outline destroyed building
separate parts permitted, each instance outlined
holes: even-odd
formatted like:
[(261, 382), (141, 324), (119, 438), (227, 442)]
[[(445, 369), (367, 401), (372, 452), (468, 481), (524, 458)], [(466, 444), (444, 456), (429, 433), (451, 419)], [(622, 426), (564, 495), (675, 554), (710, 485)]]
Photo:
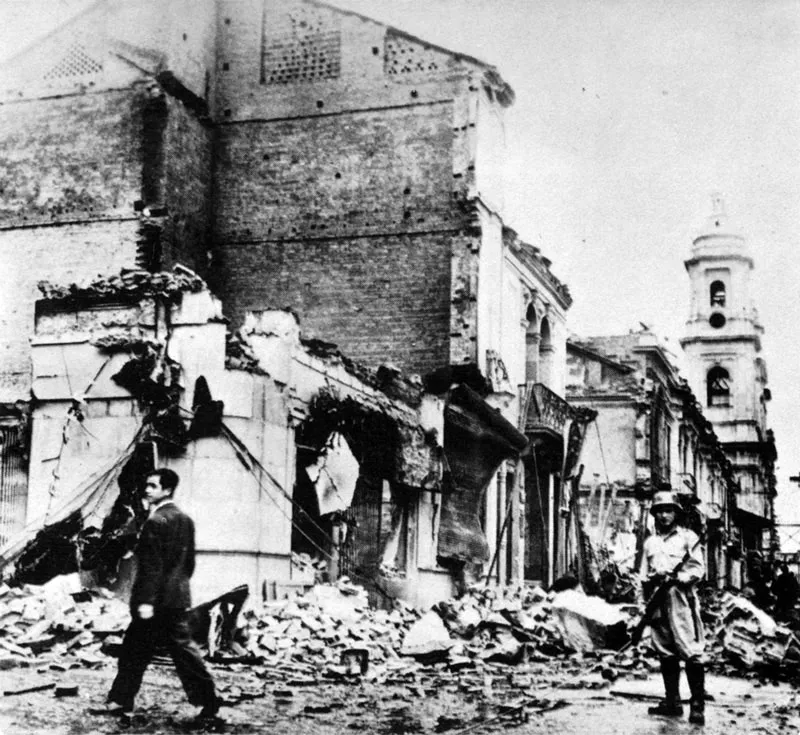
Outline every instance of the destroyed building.
[[(100, 0), (4, 65), (0, 95), (0, 164), (6, 173), (0, 193), (0, 256), (6, 264), (0, 332), (5, 349), (0, 359), (3, 447), (0, 480), (0, 535), (4, 542), (27, 538), (70, 492), (80, 494), (103, 462), (120, 458), (153, 408), (130, 386), (110, 380), (126, 365), (151, 360), (172, 432), (190, 431), (197, 406), (222, 416), (222, 437), (196, 436), (173, 447), (157, 428), (149, 461), (175, 463), (201, 530), (201, 566), (214, 564), (220, 580), (245, 567), (256, 587), (291, 583), (290, 550), (340, 552), (330, 573), (368, 576), (388, 594), (446, 596), (465, 579), (486, 574), (498, 582), (550, 581), (567, 567), (563, 513), (567, 435), (577, 419), (563, 398), (568, 290), (552, 273), (549, 260), (517, 236), (503, 220), (503, 116), (514, 94), (493, 66), (316, 0)], [(348, 502), (324, 515), (308, 474), (329, 451), (345, 470), (358, 463), (358, 481)], [(286, 525), (253, 484), (240, 483), (241, 466), (302, 512)], [(257, 345), (270, 343), (290, 366), (303, 365), (321, 381), (294, 402), (298, 376)], [(230, 336), (247, 331), (247, 359), (238, 367), (235, 346), (224, 347), (225, 321)], [(172, 284), (175, 265), (191, 269), (209, 288)], [(168, 293), (140, 285), (142, 271), (166, 281)], [(116, 329), (141, 331), (131, 342), (114, 343)], [(275, 327), (269, 320), (291, 310), (293, 325)], [(397, 459), (415, 448), (429, 462)], [(52, 471), (70, 455), (77, 469)], [(333, 402), (323, 388), (330, 381), (339, 393)], [(228, 454), (224, 465), (214, 460), (220, 444)], [(101, 414), (103, 430), (89, 426)]]
[[(417, 567), (409, 568), (406, 494), (441, 493), (443, 464), (440, 444), (443, 402), (394, 375), (375, 375), (337, 354), (301, 342), (296, 316), (280, 310), (251, 317), (234, 338), (227, 333), (220, 303), (197, 276), (180, 269), (173, 274), (126, 271), (119, 278), (96, 281), (81, 289), (47, 288), (38, 305), (32, 345), (33, 379), (28, 507), (31, 512), (28, 527), (3, 548), (4, 562), (16, 565), (16, 572), (31, 580), (80, 569), (105, 584), (125, 584), (124, 559), (146, 514), (137, 491), (141, 476), (158, 464), (168, 464), (181, 476), (180, 501), (198, 520), (198, 568), (194, 587), (206, 599), (244, 582), (267, 599), (315, 582), (292, 568), (292, 556), (315, 550), (335, 575), (346, 574), (375, 591), (379, 563), (397, 565), (411, 582), (417, 582)], [(354, 493), (377, 493), (383, 500), (383, 516), (358, 518), (342, 527), (342, 538), (334, 543), (334, 512), (348, 510)], [(417, 534), (435, 535), (431, 511), (420, 502)], [(405, 596), (397, 582), (387, 594)]]
[(684, 262), (691, 281), (690, 317), (681, 344), (685, 380), (678, 371), (676, 357), (646, 328), (626, 335), (577, 339), (568, 344), (568, 399), (571, 405), (592, 408), (598, 412), (595, 428), (586, 435), (586, 469), (581, 480), (585, 528), (595, 547), (609, 551), (615, 564), (636, 562), (646, 530), (647, 504), (653, 492), (667, 488), (682, 495), (687, 514), (707, 543), (708, 580), (716, 587), (742, 587), (759, 572), (762, 559), (773, 557), (777, 547), (774, 502), (776, 493), (774, 436), (767, 426), (767, 403), (771, 398), (761, 346), (762, 327), (750, 293), (750, 279), (754, 264), (743, 237), (731, 226), (720, 195), (712, 195), (712, 213), (692, 244), (691, 257)]
[(679, 494), (690, 526), (706, 540), (708, 580), (714, 587), (740, 586), (741, 549), (737, 545), (733, 523), (737, 486), (733, 468), (701, 406), (675, 365), (675, 358), (652, 332), (646, 328), (624, 335), (571, 340), (568, 344), (568, 375), (567, 396), (571, 405), (592, 408), (597, 414), (594, 424), (588, 428), (581, 457), (584, 468), (580, 483), (582, 525), (594, 554), (595, 576), (599, 579), (605, 570), (612, 581), (616, 571), (638, 569), (645, 535), (652, 527), (649, 509), (653, 492), (669, 489)]

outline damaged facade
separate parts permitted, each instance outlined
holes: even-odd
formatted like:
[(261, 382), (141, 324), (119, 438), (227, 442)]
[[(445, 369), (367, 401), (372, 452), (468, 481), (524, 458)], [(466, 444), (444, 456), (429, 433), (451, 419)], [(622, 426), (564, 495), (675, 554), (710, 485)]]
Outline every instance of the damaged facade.
[(638, 568), (646, 533), (653, 527), (648, 507), (653, 493), (667, 488), (679, 494), (691, 526), (706, 539), (708, 581), (716, 587), (739, 584), (739, 554), (733, 551), (731, 522), (736, 486), (733, 470), (712, 427), (685, 380), (680, 377), (672, 356), (652, 332), (646, 329), (620, 336), (596, 337), (568, 343), (568, 399), (571, 405), (590, 408), (598, 412), (594, 424), (587, 429), (581, 461), (585, 465), (580, 483), (582, 528), (594, 553), (592, 573), (598, 584)]
[[(331, 573), (369, 579), (373, 595), (443, 598), (462, 580), (488, 575), (499, 582), (548, 581), (567, 567), (563, 507), (568, 476), (567, 437), (576, 416), (562, 398), (569, 293), (538, 249), (522, 242), (503, 220), (503, 115), (514, 94), (493, 67), (362, 17), (313, 0), (100, 1), (6, 65), (0, 109), (4, 182), (0, 195), (0, 256), (7, 264), (0, 335), (6, 347), (0, 367), (3, 416), (2, 540), (27, 539), (43, 522), (70, 520), (86, 528), (103, 515), (130, 463), (167, 462), (184, 477), (180, 491), (201, 532), (199, 587), (215, 594), (214, 582), (244, 575), (255, 588), (291, 584), (290, 551), (324, 552)], [(346, 503), (330, 495), (354, 478)]]
[(686, 336), (682, 339), (687, 379), (680, 377), (675, 359), (648, 329), (615, 337), (594, 337), (568, 343), (568, 399), (571, 405), (597, 410), (596, 425), (586, 434), (585, 469), (581, 482), (584, 527), (593, 547), (603, 552), (595, 564), (626, 566), (637, 563), (648, 521), (647, 507), (653, 492), (668, 489), (680, 494), (691, 523), (706, 542), (708, 577), (713, 586), (739, 588), (759, 574), (762, 558), (773, 558), (776, 547), (774, 500), (776, 494), (774, 438), (766, 423), (766, 404), (771, 399), (760, 340), (763, 331), (750, 295), (750, 274), (754, 265), (743, 238), (732, 231), (719, 196), (712, 197), (712, 213), (704, 229), (693, 241), (691, 257), (685, 263), (691, 282), (691, 307)]
[[(100, 288), (103, 282), (63, 295), (57, 289), (38, 303), (33, 346), (33, 409), (27, 532), (4, 550), (4, 562), (16, 564), (16, 573), (28, 579), (51, 573), (80, 570), (92, 573), (103, 583), (125, 584), (125, 553), (145, 515), (136, 483), (150, 467), (166, 464), (180, 473), (180, 501), (198, 520), (198, 567), (195, 587), (205, 599), (228, 589), (233, 579), (270, 598), (304, 583), (291, 568), (292, 555), (312, 551), (337, 565), (331, 570), (372, 586), (379, 559), (364, 549), (381, 554), (392, 531), (391, 513), (420, 515), (419, 533), (433, 534), (431, 515), (419, 498), (442, 491), (442, 451), (435, 438), (442, 421), (442, 401), (406, 384), (407, 400), (390, 398), (378, 385), (401, 386), (398, 376), (384, 378), (301, 342), (296, 317), (281, 310), (249, 318), (234, 340), (228, 338), (220, 304), (199, 278), (177, 270), (183, 281), (169, 293), (161, 287), (177, 278), (137, 271), (123, 274), (122, 282), (136, 282), (131, 289)], [(389, 562), (400, 567), (417, 586), (416, 554), (396, 548)], [(369, 506), (377, 516), (348, 519), (331, 513), (329, 494), (344, 502), (331, 506), (344, 513)], [(62, 536), (59, 554), (47, 551), (45, 535), (58, 530)], [(312, 456), (321, 471), (311, 474)], [(336, 546), (335, 524), (343, 533)]]

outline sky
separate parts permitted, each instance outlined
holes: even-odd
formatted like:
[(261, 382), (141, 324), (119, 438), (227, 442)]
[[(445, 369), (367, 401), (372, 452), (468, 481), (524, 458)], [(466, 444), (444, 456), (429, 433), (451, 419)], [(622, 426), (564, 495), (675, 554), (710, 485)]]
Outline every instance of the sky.
[[(647, 324), (677, 352), (689, 308), (689, 282), (682, 262), (689, 256), (692, 239), (710, 212), (711, 192), (722, 192), (730, 219), (747, 239), (754, 260), (753, 293), (765, 331), (763, 346), (773, 396), (768, 415), (778, 443), (779, 522), (800, 523), (800, 489), (787, 478), (800, 472), (800, 458), (794, 453), (800, 439), (798, 384), (800, 305), (800, 259), (795, 252), (800, 225), (800, 0), (446, 0), (331, 0), (332, 4), (367, 15), (429, 41), (494, 64), (516, 93), (516, 102), (507, 112), (506, 220), (524, 240), (542, 248), (557, 276), (569, 286), (575, 302), (568, 313), (570, 330), (578, 336), (623, 333)], [(0, 0), (0, 59), (87, 5), (87, 0)], [(800, 529), (786, 529), (784, 549), (798, 548), (787, 537)]]
[[(517, 95), (507, 115), (506, 219), (524, 240), (542, 248), (557, 276), (568, 284), (575, 301), (568, 314), (570, 330), (578, 336), (623, 333), (647, 323), (677, 354), (689, 310), (689, 284), (684, 265), (694, 239), (711, 211), (711, 193), (722, 193), (731, 222), (746, 239), (754, 260), (753, 295), (765, 332), (763, 346), (773, 398), (767, 414), (778, 446), (779, 522), (800, 524), (800, 489), (787, 478), (800, 472), (797, 371), (800, 366), (800, 259), (796, 252), (800, 221), (800, 0), (692, 0), (385, 0), (334, 0), (334, 4), (376, 18), (420, 37), (495, 65)], [(791, 535), (800, 529), (783, 529), (784, 550), (799, 548)]]

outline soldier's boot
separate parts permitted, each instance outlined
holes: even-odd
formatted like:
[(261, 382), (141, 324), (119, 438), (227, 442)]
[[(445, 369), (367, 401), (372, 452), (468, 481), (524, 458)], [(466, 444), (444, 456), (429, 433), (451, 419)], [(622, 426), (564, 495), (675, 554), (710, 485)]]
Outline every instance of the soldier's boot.
[(702, 663), (690, 661), (686, 663), (686, 672), (691, 694), (690, 707), (689, 722), (694, 724), (705, 725), (705, 717), (704, 713), (705, 705), (705, 669)]
[(648, 714), (672, 717), (681, 717), (683, 714), (683, 708), (681, 704), (679, 689), (680, 673), (680, 660), (676, 657), (661, 659), (660, 666), (665, 689), (665, 699), (661, 701), (658, 705), (648, 708)]

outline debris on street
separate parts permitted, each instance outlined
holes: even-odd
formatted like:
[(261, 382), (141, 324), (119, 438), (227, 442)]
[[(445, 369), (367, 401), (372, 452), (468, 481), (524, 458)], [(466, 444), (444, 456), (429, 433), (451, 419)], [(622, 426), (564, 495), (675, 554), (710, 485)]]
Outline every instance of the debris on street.
[[(625, 648), (620, 645), (637, 618), (628, 616), (630, 605), (613, 605), (574, 589), (548, 593), (539, 587), (503, 588), (472, 586), (463, 596), (443, 601), (424, 613), (396, 600), (390, 609), (371, 608), (366, 590), (344, 578), (333, 584), (316, 583), (301, 594), (261, 604), (247, 598), (247, 587), (239, 587), (195, 608), (196, 637), (217, 667), (231, 674), (221, 693), (230, 708), (263, 698), (278, 707), (299, 709), (303, 717), (319, 718), (347, 702), (330, 699), (336, 686), (362, 685), (404, 692), (409, 702), (441, 692), (472, 703), (473, 711), (445, 713), (435, 725), (439, 733), (493, 722), (513, 728), (533, 716), (569, 704), (562, 696), (571, 690), (610, 690), (622, 681), (645, 680), (658, 672), (658, 661), (647, 645)], [(5, 696), (52, 689), (55, 698), (79, 697), (78, 670), (99, 669), (110, 665), (129, 620), (128, 606), (105, 589), (83, 589), (79, 575), (62, 575), (44, 585), (0, 586), (0, 670), (35, 668), (40, 682), (6, 691)], [(718, 673), (749, 678), (767, 670), (772, 679), (794, 680), (800, 653), (797, 636), (740, 596), (727, 593), (713, 597), (704, 609), (709, 623), (711, 665)]]
[(766, 667), (794, 669), (800, 661), (800, 640), (791, 628), (778, 624), (771, 616), (744, 597), (725, 592), (719, 600), (717, 615), (718, 626), (716, 647), (728, 658), (732, 658), (746, 669), (754, 669)]

